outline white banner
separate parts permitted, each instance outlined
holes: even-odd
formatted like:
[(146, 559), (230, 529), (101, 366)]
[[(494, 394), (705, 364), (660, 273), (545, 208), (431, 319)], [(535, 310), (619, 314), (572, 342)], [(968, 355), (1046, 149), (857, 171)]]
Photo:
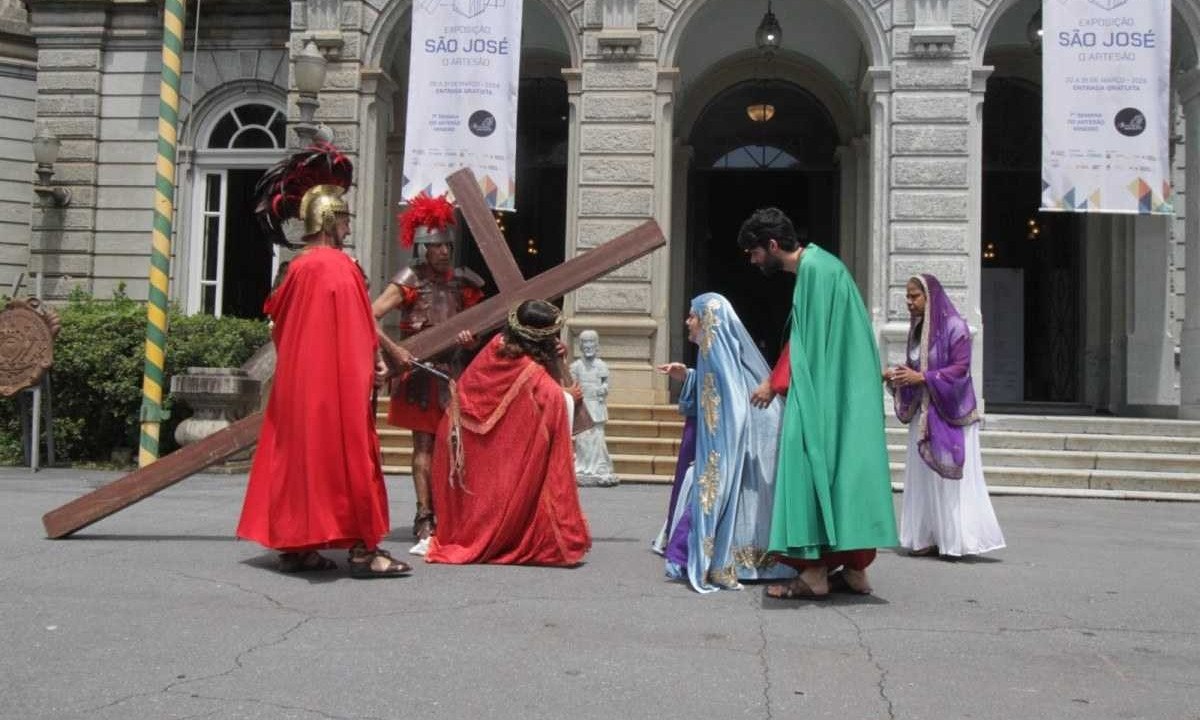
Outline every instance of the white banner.
[(1173, 214), (1168, 145), (1171, 19), (1171, 0), (1043, 0), (1043, 94), (1042, 209), (1057, 211), (1162, 214)]
[(447, 191), (445, 176), (465, 167), (475, 172), (488, 205), (497, 210), (515, 211), (515, 178), (517, 105), (523, 0), (415, 0), (413, 13), (405, 146), (403, 197), (408, 199), (423, 191), (435, 196)]

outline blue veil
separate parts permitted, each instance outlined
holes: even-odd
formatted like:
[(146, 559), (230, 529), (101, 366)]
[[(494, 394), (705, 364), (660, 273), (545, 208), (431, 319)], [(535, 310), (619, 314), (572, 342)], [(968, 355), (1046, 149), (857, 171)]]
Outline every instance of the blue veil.
[(706, 293), (694, 298), (690, 309), (700, 319), (698, 366), (689, 372), (680, 398), (680, 412), (695, 417), (696, 447), (693, 461), (683, 481), (665, 538), (672, 543), (682, 541), (686, 531), (686, 567), (668, 557), (666, 574), (678, 580), (686, 577), (696, 592), (741, 588), (739, 581), (791, 576), (795, 572), (767, 556), (782, 405), (777, 399), (764, 411), (750, 406), (750, 394), (769, 374), (770, 368), (727, 299), (716, 293)]

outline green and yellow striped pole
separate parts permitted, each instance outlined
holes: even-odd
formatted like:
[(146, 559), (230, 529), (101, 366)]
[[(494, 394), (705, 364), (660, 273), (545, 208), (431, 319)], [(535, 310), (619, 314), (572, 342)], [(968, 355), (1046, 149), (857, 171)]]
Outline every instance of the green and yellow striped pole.
[(168, 290), (174, 198), (179, 96), (181, 84), (185, 0), (165, 0), (163, 18), (162, 68), (161, 72), (155, 194), (147, 317), (139, 463), (139, 467), (144, 467), (158, 460), (160, 422), (167, 418), (162, 409), (166, 339), (168, 331)]

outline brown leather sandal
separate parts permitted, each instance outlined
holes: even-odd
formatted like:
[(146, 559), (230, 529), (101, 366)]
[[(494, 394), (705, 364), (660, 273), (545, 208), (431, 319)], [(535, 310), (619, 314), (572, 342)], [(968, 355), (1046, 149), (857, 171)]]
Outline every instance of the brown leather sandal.
[[(404, 576), (412, 572), (412, 567), (406, 563), (394, 559), (387, 551), (380, 548), (370, 551), (364, 547), (360, 546), (350, 550), (350, 573), (352, 578), (363, 579), (391, 578)], [(384, 558), (389, 561), (387, 566), (383, 568), (375, 568), (375, 562), (376, 558)]]
[(433, 511), (418, 511), (414, 517), (413, 526), (413, 535), (414, 539), (421, 540), (434, 534), (436, 527), (436, 520)]

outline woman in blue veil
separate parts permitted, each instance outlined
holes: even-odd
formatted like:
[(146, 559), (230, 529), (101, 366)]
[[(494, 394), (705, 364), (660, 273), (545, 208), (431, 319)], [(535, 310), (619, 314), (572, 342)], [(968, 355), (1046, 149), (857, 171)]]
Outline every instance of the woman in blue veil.
[(666, 558), (666, 575), (679, 580), (686, 578), (693, 589), (704, 594), (721, 589), (740, 589), (742, 580), (780, 579), (794, 575), (794, 570), (777, 563), (767, 555), (782, 405), (777, 399), (765, 410), (751, 408), (750, 395), (771, 370), (727, 299), (717, 293), (704, 293), (693, 300), (687, 322), (689, 339), (699, 346), (697, 367), (691, 370), (679, 362), (662, 365), (657, 369), (684, 383), (678, 406), (687, 419), (666, 525), (653, 547)]

